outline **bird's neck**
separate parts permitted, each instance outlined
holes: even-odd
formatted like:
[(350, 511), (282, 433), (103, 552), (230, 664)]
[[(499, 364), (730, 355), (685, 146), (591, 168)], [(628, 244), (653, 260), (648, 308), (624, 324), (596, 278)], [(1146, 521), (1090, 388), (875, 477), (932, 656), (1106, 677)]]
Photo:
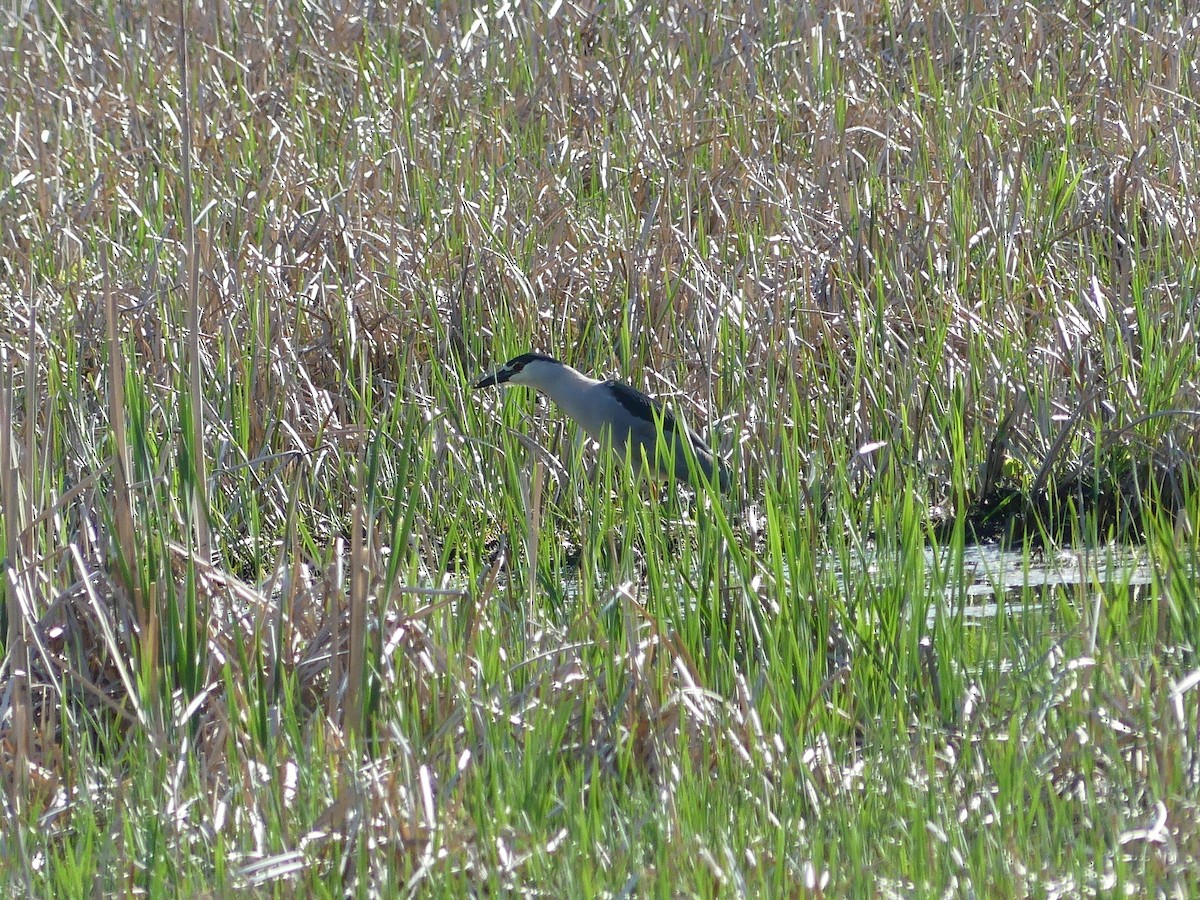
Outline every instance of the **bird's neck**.
[(556, 378), (545, 383), (538, 385), (538, 389), (548, 396), (568, 414), (578, 418), (582, 411), (577, 408), (581, 402), (586, 390), (602, 383), (600, 380), (591, 378), (569, 366), (564, 365)]

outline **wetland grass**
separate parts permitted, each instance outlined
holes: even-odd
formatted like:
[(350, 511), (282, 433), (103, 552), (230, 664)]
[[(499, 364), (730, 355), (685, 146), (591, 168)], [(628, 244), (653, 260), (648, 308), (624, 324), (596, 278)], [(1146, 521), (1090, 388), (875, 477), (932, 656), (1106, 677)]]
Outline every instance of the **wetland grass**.
[[(42, 895), (458, 896), (513, 892), (561, 896), (1200, 894), (1197, 633), (1198, 284), (1200, 29), (1189, 4), (958, 3), (373, 5), (219, 3), (27, 4), (3, 13), (0, 361), (0, 529), (3, 533), (0, 893)], [(529, 395), (484, 404), (469, 385), (485, 364), (536, 345), (686, 407), (734, 474), (729, 497), (663, 502)], [(1082, 576), (1047, 586), (998, 584), (982, 617), (970, 543), (994, 523), (1028, 573), (1070, 543)], [(1132, 536), (1146, 584), (1098, 575)]]

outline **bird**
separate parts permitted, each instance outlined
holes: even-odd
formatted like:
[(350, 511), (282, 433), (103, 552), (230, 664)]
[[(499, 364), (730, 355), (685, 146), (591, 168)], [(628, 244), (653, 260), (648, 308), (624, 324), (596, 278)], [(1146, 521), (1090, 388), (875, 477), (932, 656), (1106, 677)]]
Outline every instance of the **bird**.
[[(711, 484), (715, 473), (720, 490), (727, 491), (730, 484), (729, 472), (699, 435), (675, 418), (670, 411), (642, 392), (615, 379), (603, 381), (592, 378), (551, 356), (530, 352), (512, 358), (494, 372), (479, 378), (473, 387), (479, 389), (508, 383), (528, 386), (548, 396), (592, 438), (604, 445), (606, 437), (616, 452), (623, 455), (628, 451), (635, 470), (640, 470), (643, 456), (665, 476), (673, 470), (676, 479), (691, 483), (693, 470)], [(660, 423), (662, 437), (672, 445), (660, 455), (657, 449)], [(689, 447), (695, 462), (689, 466)]]

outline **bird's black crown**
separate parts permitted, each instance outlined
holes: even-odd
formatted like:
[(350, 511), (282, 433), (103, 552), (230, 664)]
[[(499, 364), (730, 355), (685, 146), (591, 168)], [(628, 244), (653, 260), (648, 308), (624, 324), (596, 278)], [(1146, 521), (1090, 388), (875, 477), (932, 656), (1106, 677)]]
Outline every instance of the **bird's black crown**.
[(533, 362), (544, 362), (562, 366), (560, 361), (550, 356), (533, 352), (529, 352), (510, 359), (492, 374), (486, 375), (476, 382), (473, 386), (477, 389), (506, 383), (515, 375), (523, 370), (525, 366)]
[(551, 356), (535, 352), (528, 352), (513, 358), (504, 364), (503, 368), (513, 372), (519, 371), (526, 365), (532, 362), (538, 361), (561, 365), (559, 360)]

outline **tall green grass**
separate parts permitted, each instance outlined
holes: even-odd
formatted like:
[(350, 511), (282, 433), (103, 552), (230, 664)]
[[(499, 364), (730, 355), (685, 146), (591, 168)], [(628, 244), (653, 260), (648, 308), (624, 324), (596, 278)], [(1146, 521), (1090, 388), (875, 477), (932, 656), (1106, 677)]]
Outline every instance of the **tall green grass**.
[[(558, 896), (1196, 892), (1196, 438), (1197, 27), (1188, 5), (937, 4), (408, 6), (344, 11), (310, 5), (36, 4), (4, 13), (0, 193), (0, 529), (4, 546), (0, 878), (5, 893), (418, 894), (537, 891)], [(728, 497), (640, 483), (529, 392), (471, 392), (479, 371), (533, 348), (665, 398), (712, 440), (736, 476)], [(969, 510), (1001, 493), (1034, 498), (1013, 549), (1033, 573), (1073, 542), (1080, 583), (994, 591), (995, 615), (975, 618)], [(1131, 585), (1113, 538), (1133, 532), (1151, 583)]]

